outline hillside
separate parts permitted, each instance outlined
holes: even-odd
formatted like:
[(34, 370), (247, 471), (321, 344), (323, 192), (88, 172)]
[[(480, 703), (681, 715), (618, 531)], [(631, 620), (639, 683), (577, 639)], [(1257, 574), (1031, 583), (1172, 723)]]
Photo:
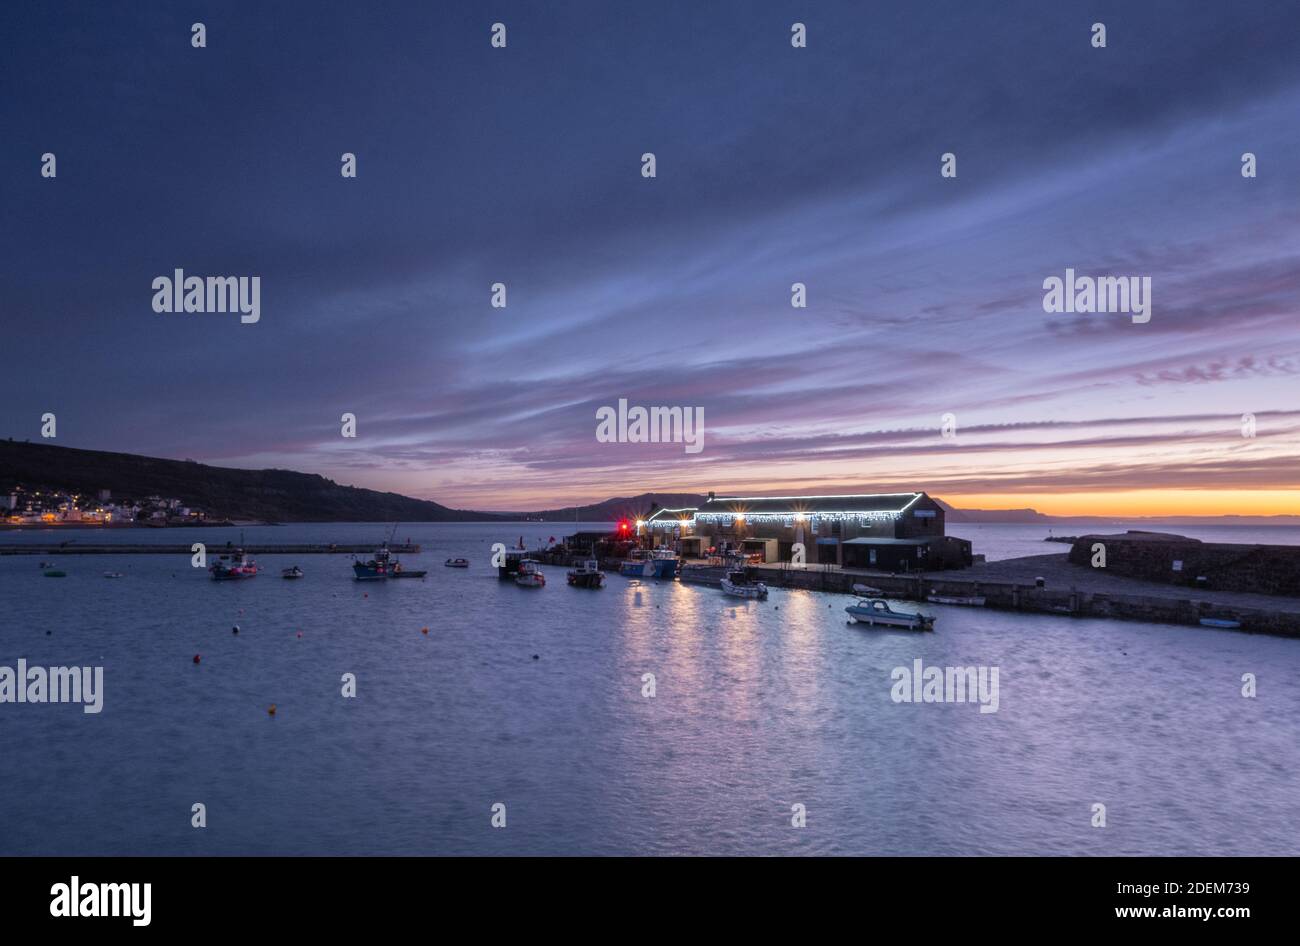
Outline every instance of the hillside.
[(526, 518), (535, 520), (565, 522), (596, 522), (613, 521), (623, 518), (634, 519), (647, 516), (656, 505), (660, 508), (698, 507), (707, 499), (703, 494), (647, 492), (633, 497), (619, 497), (588, 505), (514, 514)]
[(349, 521), (375, 522), (482, 521), (502, 518), (492, 514), (457, 510), (397, 494), (339, 485), (321, 476), (284, 470), (248, 470), (210, 466), (198, 463), (5, 440), (0, 440), (0, 492), (19, 486), (94, 494), (101, 489), (111, 490), (114, 498), (141, 498), (152, 495), (178, 499), (215, 517), (262, 520), (276, 522)]

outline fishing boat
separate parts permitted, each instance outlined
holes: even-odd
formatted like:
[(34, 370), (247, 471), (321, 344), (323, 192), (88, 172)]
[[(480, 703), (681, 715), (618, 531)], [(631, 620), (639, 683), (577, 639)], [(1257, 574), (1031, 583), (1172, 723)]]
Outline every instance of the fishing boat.
[(859, 623), (919, 630), (933, 630), (934, 617), (917, 613), (894, 611), (884, 599), (863, 599), (844, 609), (850, 616), (851, 623)]
[(639, 578), (652, 577), (656, 571), (655, 564), (644, 549), (633, 549), (625, 560), (620, 564), (619, 571), (622, 576)]
[(679, 558), (676, 552), (670, 549), (661, 548), (654, 550), (650, 557), (654, 570), (654, 577), (660, 579), (672, 579), (676, 577), (679, 563)]
[(353, 568), (355, 579), (359, 581), (366, 581), (385, 580), (389, 577), (392, 567), (391, 554), (386, 545), (376, 551), (368, 562), (354, 561)]
[(393, 565), (390, 577), (395, 579), (400, 578), (424, 578), (427, 574), (427, 570), (417, 570), (405, 569), (399, 561)]
[(604, 574), (599, 570), (598, 561), (593, 559), (579, 562), (577, 567), (567, 572), (567, 580), (569, 585), (586, 588), (599, 588), (603, 586), (604, 580)]
[(456, 568), (469, 568), (469, 560), (462, 558), (449, 558), (444, 563), (445, 567)]
[(304, 577), (304, 571), (298, 566), (296, 565), (282, 570), (281, 575), (282, 579), (299, 579)]
[(522, 587), (533, 588), (540, 588), (545, 586), (545, 577), (538, 566), (538, 562), (526, 559), (520, 562), (519, 567), (514, 579), (516, 584)]
[(721, 589), (728, 595), (745, 598), (756, 599), (766, 599), (768, 592), (766, 585), (762, 582), (750, 580), (742, 569), (728, 573), (726, 577), (721, 580)]
[(853, 584), (852, 591), (856, 594), (862, 597), (871, 598), (884, 597), (885, 593), (883, 590), (864, 584)]
[(254, 577), (258, 574), (258, 567), (255, 561), (241, 549), (237, 549), (230, 553), (221, 555), (218, 561), (209, 568), (212, 580), (236, 580)]
[(985, 606), (985, 597), (972, 595), (968, 596), (956, 595), (945, 595), (932, 592), (927, 597), (927, 601), (933, 603), (981, 607)]

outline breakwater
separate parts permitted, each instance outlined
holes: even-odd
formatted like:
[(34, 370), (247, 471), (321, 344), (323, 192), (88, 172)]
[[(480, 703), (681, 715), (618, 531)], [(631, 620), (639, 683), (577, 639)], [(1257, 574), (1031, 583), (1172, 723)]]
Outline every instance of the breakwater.
[[(159, 554), (192, 555), (192, 545), (148, 544), (90, 544), (69, 542), (65, 543), (32, 543), (0, 545), (0, 555), (46, 555), (50, 556), (122, 554)], [(302, 555), (307, 554), (372, 554), (376, 548), (375, 543), (358, 544), (294, 544), (206, 545), (206, 553), (212, 555), (233, 551), (238, 548), (251, 555), (268, 554)], [(418, 554), (421, 550), (420, 544), (388, 544), (389, 552), (405, 554)]]
[(1286, 610), (1285, 604), (1296, 606), (1294, 600), (1279, 602), (1277, 607), (1249, 607), (1230, 600), (1230, 596), (1207, 593), (1187, 598), (1145, 593), (1137, 581), (1132, 591), (1093, 590), (1082, 584), (1071, 587), (1040, 586), (1034, 582), (1001, 581), (922, 574), (905, 575), (859, 574), (835, 570), (806, 570), (777, 566), (750, 566), (748, 573), (771, 586), (853, 594), (853, 584), (864, 584), (879, 589), (889, 598), (926, 601), (930, 595), (984, 598), (984, 607), (1071, 617), (1104, 618), (1198, 626), (1203, 619), (1237, 621), (1241, 631), (1300, 638), (1300, 610)]

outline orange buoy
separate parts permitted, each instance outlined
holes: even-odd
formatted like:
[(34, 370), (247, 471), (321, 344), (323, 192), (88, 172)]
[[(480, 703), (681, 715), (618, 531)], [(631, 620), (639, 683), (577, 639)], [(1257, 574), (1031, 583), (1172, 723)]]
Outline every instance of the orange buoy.
[(193, 664), (199, 664), (201, 660), (200, 654), (196, 654), (193, 658)]
[(429, 629), (427, 626), (422, 628), (422, 633), (426, 635), (429, 633)]
[(268, 710), (268, 714), (272, 716), (276, 716), (276, 711), (277, 709), (276, 704), (271, 704)]

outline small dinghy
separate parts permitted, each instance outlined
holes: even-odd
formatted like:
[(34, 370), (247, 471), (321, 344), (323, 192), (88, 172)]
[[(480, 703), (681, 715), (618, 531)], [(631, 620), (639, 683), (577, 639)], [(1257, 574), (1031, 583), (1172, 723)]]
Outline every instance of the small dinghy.
[(602, 588), (604, 581), (604, 575), (599, 569), (598, 563), (595, 559), (579, 562), (578, 567), (567, 572), (567, 580), (569, 585), (577, 587), (590, 588)]
[(123, 573), (111, 571), (106, 571), (103, 573), (103, 577), (111, 579), (119, 579), (124, 577)]
[(444, 563), (445, 567), (454, 568), (469, 568), (469, 560), (462, 558), (449, 558)]
[(405, 578), (424, 578), (427, 574), (427, 570), (413, 570), (405, 569), (402, 564), (399, 562), (394, 564), (390, 577), (394, 579)]
[(850, 622), (927, 631), (933, 629), (934, 617), (917, 613), (897, 611), (893, 610), (885, 600), (881, 599), (860, 600), (844, 609), (850, 616)]
[(1240, 629), (1241, 625), (1239, 621), (1230, 619), (1218, 618), (1204, 617), (1199, 619), (1199, 624), (1208, 627), (1227, 629)]
[(304, 577), (304, 571), (298, 566), (297, 565), (283, 569), (281, 575), (282, 579), (299, 579)]
[(47, 569), (42, 573), (46, 577), (61, 578), (66, 576), (66, 572), (58, 569)]
[(724, 593), (733, 596), (752, 599), (766, 599), (769, 591), (764, 583), (750, 580), (743, 570), (729, 572), (721, 581), (720, 585)]
[(985, 597), (980, 596), (945, 595), (934, 593), (927, 595), (927, 600), (932, 603), (981, 607), (985, 606)]
[(864, 584), (853, 584), (852, 591), (857, 595), (868, 598), (874, 598), (883, 597), (885, 593), (880, 589)]
[(514, 579), (515, 583), (521, 587), (532, 588), (540, 588), (545, 586), (545, 577), (538, 567), (539, 563), (533, 560), (522, 560)]

